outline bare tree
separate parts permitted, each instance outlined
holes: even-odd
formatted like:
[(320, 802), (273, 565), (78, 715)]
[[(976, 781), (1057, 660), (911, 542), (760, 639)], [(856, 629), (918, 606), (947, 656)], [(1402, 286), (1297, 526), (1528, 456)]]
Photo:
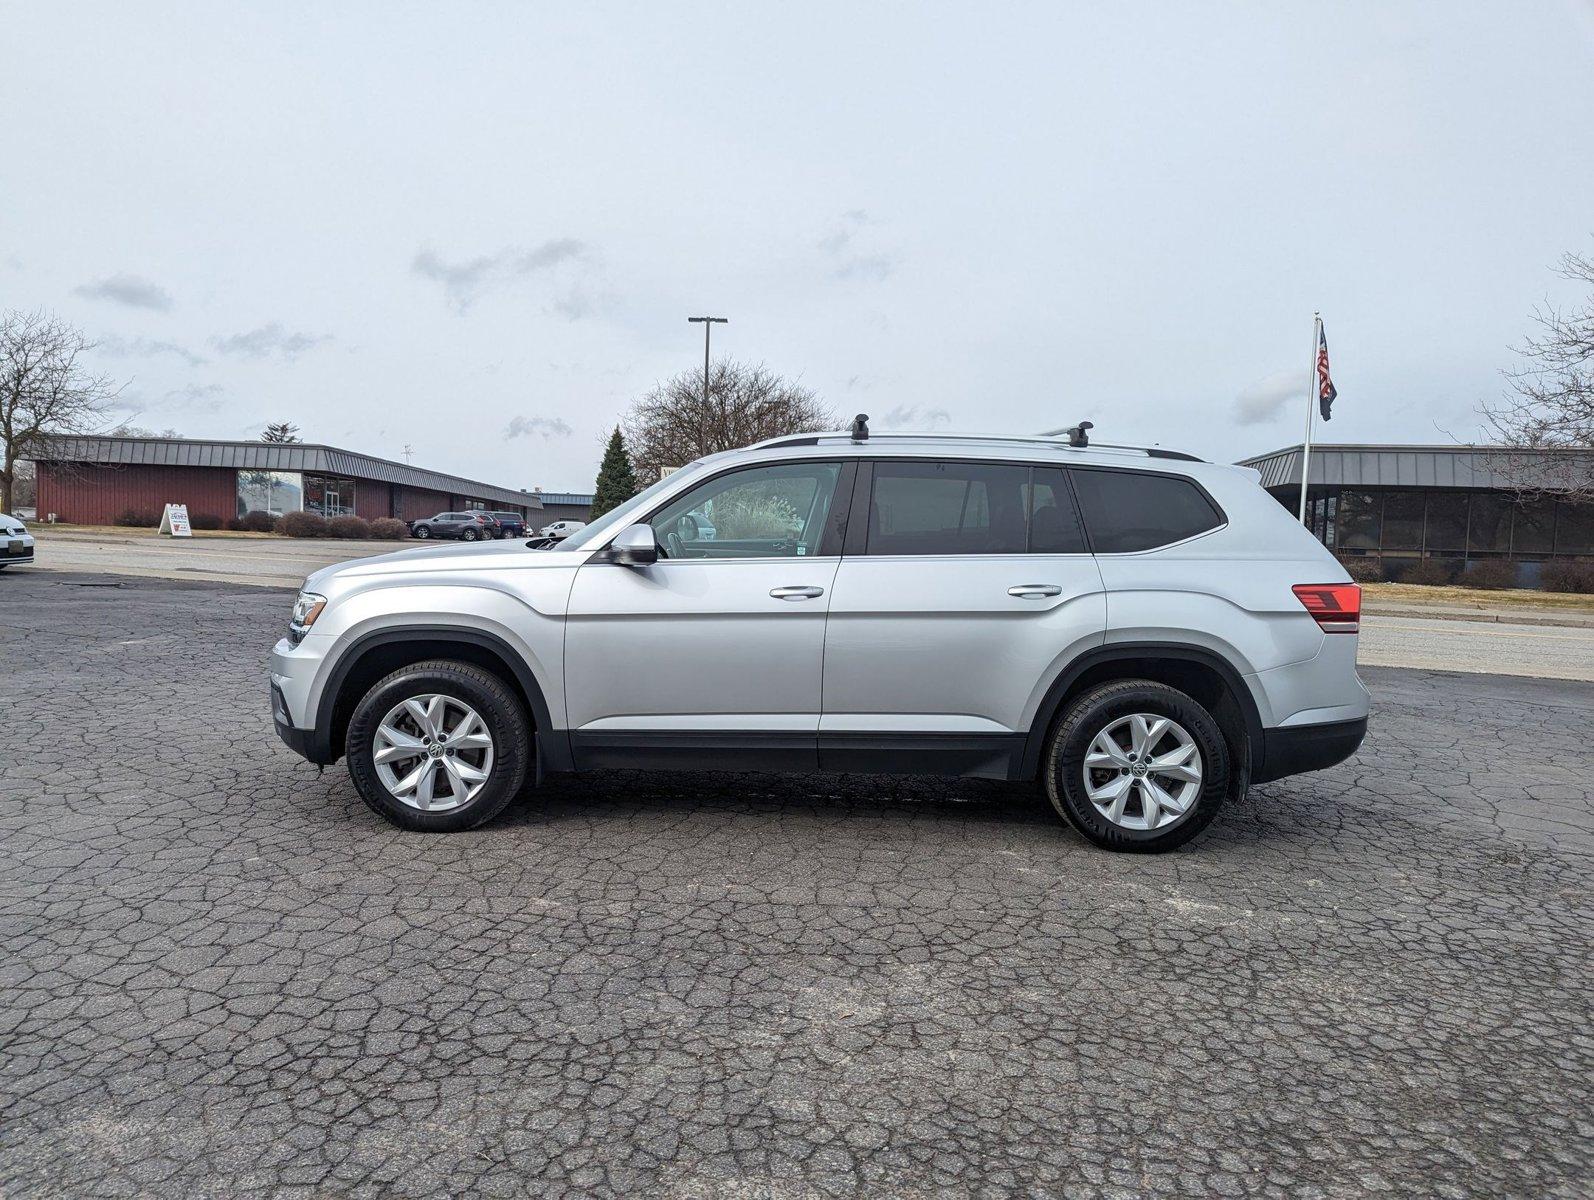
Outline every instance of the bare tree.
[(1589, 285), (1591, 291), (1578, 306), (1565, 310), (1544, 303), (1532, 315), (1540, 331), (1528, 337), (1518, 351), (1525, 361), (1522, 366), (1506, 373), (1512, 390), (1500, 403), (1483, 405), (1483, 414), (1504, 449), (1492, 456), (1492, 466), (1528, 496), (1552, 490), (1586, 501), (1594, 501), (1594, 256), (1567, 253), (1557, 268), (1562, 277)]
[(9, 511), (13, 505), (20, 458), (35, 458), (49, 436), (93, 431), (104, 423), (106, 408), (118, 391), (106, 377), (91, 373), (80, 360), (93, 347), (76, 328), (40, 310), (30, 313), (8, 311), (0, 316), (0, 470), (0, 511)]
[(640, 481), (645, 484), (658, 480), (662, 469), (679, 467), (704, 455), (737, 448), (772, 437), (835, 428), (835, 413), (808, 388), (775, 374), (762, 364), (752, 366), (726, 358), (712, 365), (705, 399), (702, 370), (681, 372), (656, 387), (634, 403), (622, 422), (624, 438)]

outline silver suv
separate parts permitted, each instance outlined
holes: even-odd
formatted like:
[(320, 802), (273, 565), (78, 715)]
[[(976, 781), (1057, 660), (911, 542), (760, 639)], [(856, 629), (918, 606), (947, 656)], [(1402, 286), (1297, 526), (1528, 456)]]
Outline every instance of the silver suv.
[(1093, 843), (1120, 850), (1166, 850), (1191, 838), (1249, 784), (1334, 765), (1355, 752), (1366, 730), (1370, 699), (1356, 672), (1360, 592), (1333, 557), (1259, 486), (1256, 472), (1159, 449), (1087, 446), (1082, 431), (1065, 440), (853, 433), (785, 437), (692, 463), (548, 550), (513, 541), (412, 550), (344, 563), (310, 575), (270, 666), (275, 728), (289, 746), (318, 765), (346, 756), (357, 790), (375, 811), (408, 830), (449, 831), (475, 827), (500, 812), (531, 778), (617, 767), (923, 773), (1041, 782), (1055, 810)]

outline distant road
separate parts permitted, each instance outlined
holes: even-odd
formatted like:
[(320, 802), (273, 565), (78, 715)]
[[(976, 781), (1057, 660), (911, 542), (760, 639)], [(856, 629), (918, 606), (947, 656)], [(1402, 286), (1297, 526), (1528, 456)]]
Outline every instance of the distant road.
[[(168, 539), (132, 534), (51, 531), (39, 538), (36, 569), (125, 575), (297, 588), (308, 574), (333, 563), (418, 546), (416, 542), (349, 541), (345, 542), (218, 538)], [(1364, 615), (1359, 660), (1364, 664), (1594, 682), (1594, 629), (1370, 615)]]
[(1371, 666), (1391, 666), (1594, 682), (1594, 628), (1526, 625), (1388, 616), (1363, 615), (1359, 662)]
[(135, 534), (69, 532), (56, 529), (38, 536), (35, 567), (46, 570), (87, 572), (297, 588), (308, 574), (330, 564), (417, 546), (415, 541), (328, 541), (256, 538), (205, 538), (174, 539)]

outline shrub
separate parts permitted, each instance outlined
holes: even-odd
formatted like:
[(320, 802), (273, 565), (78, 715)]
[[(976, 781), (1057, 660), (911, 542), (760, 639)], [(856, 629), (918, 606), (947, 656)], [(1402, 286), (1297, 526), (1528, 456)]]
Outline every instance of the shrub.
[(1444, 586), (1451, 582), (1453, 575), (1451, 564), (1444, 560), (1430, 558), (1418, 561), (1400, 577), (1399, 582), (1424, 586)]
[(1360, 583), (1372, 583), (1381, 582), (1384, 576), (1380, 560), (1375, 557), (1352, 557), (1339, 560), (1354, 582)]
[(267, 512), (259, 510), (252, 510), (245, 513), (240, 522), (241, 528), (246, 531), (268, 533), (276, 531), (278, 518)]
[(329, 535), (334, 538), (351, 539), (368, 539), (371, 532), (369, 523), (364, 519), (355, 515), (341, 515), (329, 519), (327, 523)]
[(155, 513), (127, 508), (112, 520), (115, 526), (149, 528), (158, 527), (160, 520), (160, 515)]
[(296, 538), (323, 538), (329, 535), (328, 521), (322, 516), (313, 512), (296, 511), (285, 514), (277, 523), (277, 530), (286, 536)]
[(370, 522), (369, 536), (376, 539), (385, 540), (399, 540), (408, 536), (408, 528), (403, 521), (392, 518), (379, 518)]
[(1481, 589), (1496, 590), (1514, 587), (1517, 579), (1517, 570), (1515, 564), (1504, 560), (1486, 560), (1475, 563), (1464, 572), (1461, 581), (1465, 586)]
[(1543, 563), (1540, 572), (1540, 585), (1544, 590), (1569, 593), (1594, 594), (1594, 561), (1552, 560)]
[(223, 529), (223, 521), (221, 517), (214, 514), (202, 513), (190, 516), (190, 524), (193, 529), (210, 531)]

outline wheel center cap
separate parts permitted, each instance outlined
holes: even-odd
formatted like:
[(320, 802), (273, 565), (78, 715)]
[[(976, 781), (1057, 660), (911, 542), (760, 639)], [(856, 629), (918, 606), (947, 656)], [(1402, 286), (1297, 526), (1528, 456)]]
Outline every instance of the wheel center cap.
[(1147, 772), (1147, 766), (1143, 763), (1136, 763), (1131, 766), (1131, 771), (1134, 776), (1143, 777)]
[(429, 756), (436, 758), (440, 757), (444, 754), (444, 749), (442, 745), (435, 742), (427, 748)]

